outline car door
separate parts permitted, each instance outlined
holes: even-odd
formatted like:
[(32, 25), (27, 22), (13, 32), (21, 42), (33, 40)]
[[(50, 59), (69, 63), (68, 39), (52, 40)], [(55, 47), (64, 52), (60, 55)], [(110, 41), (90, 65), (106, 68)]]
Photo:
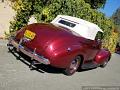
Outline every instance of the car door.
[(86, 40), (85, 43), (86, 57), (86, 61), (90, 61), (94, 60), (95, 57), (97, 53), (100, 49), (102, 44), (101, 39), (103, 37), (101, 32), (98, 32), (95, 38), (95, 40)]

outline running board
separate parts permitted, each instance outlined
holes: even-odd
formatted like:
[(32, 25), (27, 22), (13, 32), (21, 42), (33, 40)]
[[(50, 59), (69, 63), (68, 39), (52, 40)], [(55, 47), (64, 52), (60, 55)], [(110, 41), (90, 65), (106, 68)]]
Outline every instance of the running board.
[(95, 68), (99, 66), (99, 65), (93, 62), (89, 62), (89, 63), (84, 64), (80, 67), (83, 69)]

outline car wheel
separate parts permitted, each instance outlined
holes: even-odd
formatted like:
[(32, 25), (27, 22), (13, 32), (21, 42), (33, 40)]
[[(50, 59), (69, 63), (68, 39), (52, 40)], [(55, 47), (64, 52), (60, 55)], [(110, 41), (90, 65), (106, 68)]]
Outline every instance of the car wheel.
[(77, 70), (78, 69), (81, 62), (81, 57), (80, 56), (76, 56), (71, 62), (69, 66), (69, 67), (64, 70), (64, 74), (69, 76), (74, 74)]
[(110, 59), (110, 57), (106, 59), (100, 66), (102, 68), (106, 67), (106, 66)]

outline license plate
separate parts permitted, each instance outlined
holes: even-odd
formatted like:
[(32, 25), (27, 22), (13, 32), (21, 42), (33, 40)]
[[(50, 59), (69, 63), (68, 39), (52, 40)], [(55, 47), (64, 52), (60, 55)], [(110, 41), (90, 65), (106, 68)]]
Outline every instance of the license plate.
[(36, 34), (33, 32), (29, 30), (26, 30), (24, 34), (25, 37), (31, 39), (31, 40), (34, 39)]

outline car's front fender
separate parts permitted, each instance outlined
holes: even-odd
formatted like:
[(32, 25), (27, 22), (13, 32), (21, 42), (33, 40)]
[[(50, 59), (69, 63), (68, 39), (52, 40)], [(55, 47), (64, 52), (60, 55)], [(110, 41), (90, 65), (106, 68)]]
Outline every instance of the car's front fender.
[(98, 64), (100, 64), (104, 62), (105, 60), (110, 59), (111, 55), (110, 51), (105, 49), (101, 49), (97, 54), (95, 58), (95, 62)]

